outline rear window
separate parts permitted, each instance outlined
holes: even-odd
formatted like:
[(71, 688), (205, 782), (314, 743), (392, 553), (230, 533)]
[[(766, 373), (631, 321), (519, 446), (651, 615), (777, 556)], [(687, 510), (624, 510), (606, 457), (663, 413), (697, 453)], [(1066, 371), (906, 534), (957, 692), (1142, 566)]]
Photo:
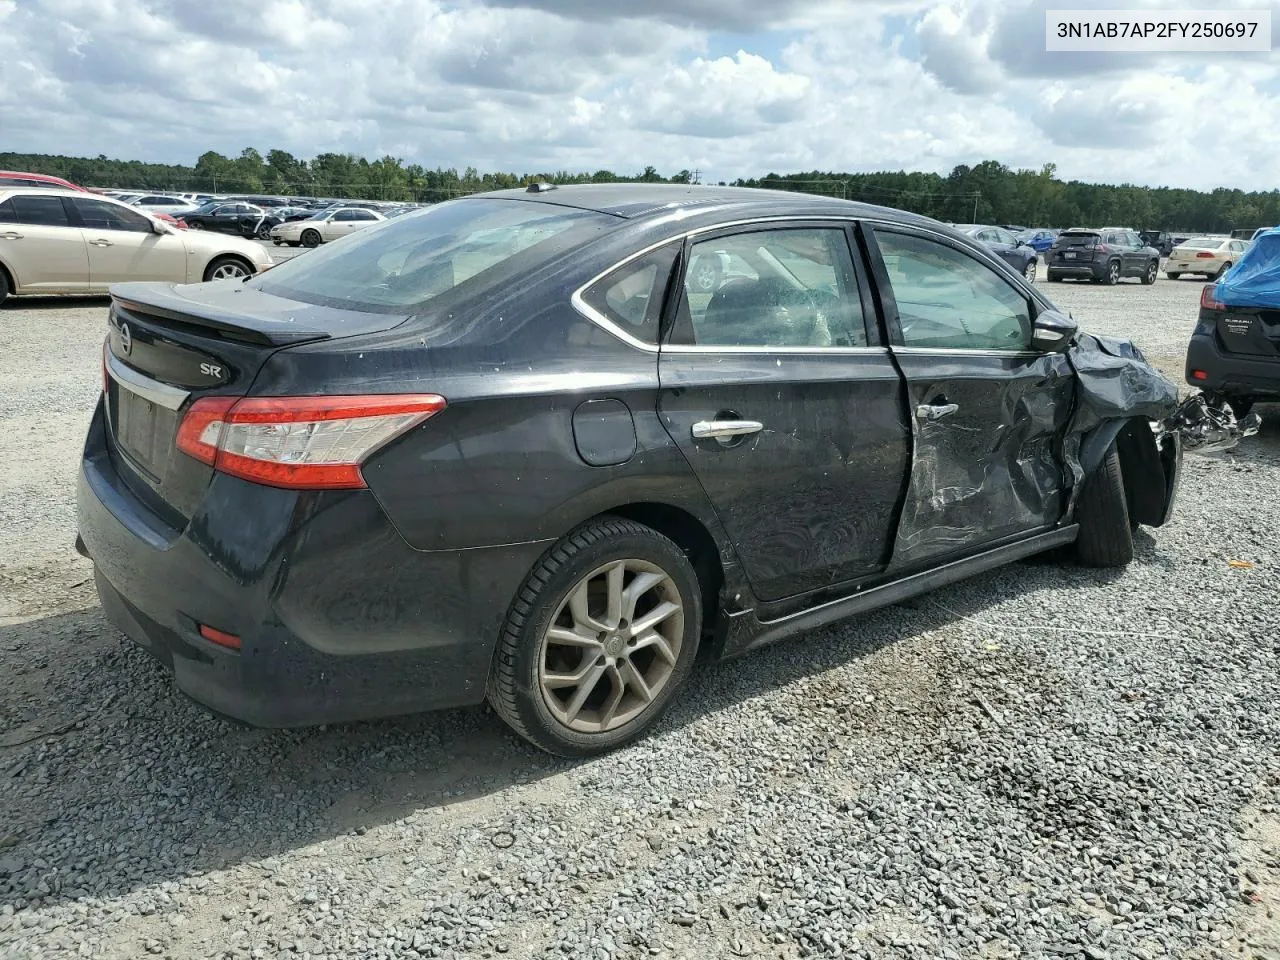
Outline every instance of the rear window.
[(518, 269), (528, 269), (617, 225), (616, 217), (527, 200), (459, 199), (378, 224), (279, 265), (252, 283), (267, 293), (306, 302), (366, 311), (396, 313), (410, 312), (451, 291), (477, 291)]
[(1184, 242), (1181, 246), (1192, 249), (1215, 250), (1219, 249), (1225, 241), (1213, 238), (1194, 238)]

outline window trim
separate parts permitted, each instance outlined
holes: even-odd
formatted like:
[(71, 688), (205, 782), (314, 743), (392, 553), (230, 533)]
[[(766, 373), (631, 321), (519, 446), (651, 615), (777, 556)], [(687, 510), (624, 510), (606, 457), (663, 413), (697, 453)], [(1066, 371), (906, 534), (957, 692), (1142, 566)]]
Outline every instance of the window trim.
[[(1016, 350), (1001, 350), (985, 347), (919, 347), (905, 344), (900, 325), (900, 313), (876, 235), (877, 230), (917, 237), (939, 243), (990, 269), (991, 265), (948, 237), (935, 232), (889, 221), (867, 221), (869, 228), (863, 232), (875, 265), (877, 285), (890, 347), (894, 352), (906, 355), (1030, 357), (1043, 356), (1042, 352), (1029, 347)], [(1000, 269), (992, 269), (999, 279), (1005, 282), (1011, 290), (1026, 299), (1029, 310), (1029, 322), (1033, 327), (1039, 311), (1048, 305), (1037, 296), (1021, 289), (1013, 279), (1002, 275)], [(989, 259), (997, 260), (993, 253)], [(998, 260), (1005, 267), (1003, 260)]]
[[(882, 289), (887, 280), (874, 235), (874, 229), (883, 228), (914, 234), (942, 242), (999, 271), (1006, 271), (1005, 280), (1028, 299), (1033, 309), (1032, 320), (1041, 310), (1054, 308), (1054, 304), (1033, 288), (1022, 289), (1016, 283), (1026, 283), (1000, 257), (970, 238), (976, 249), (970, 250), (950, 236), (931, 226), (851, 213), (843, 215), (823, 214), (784, 214), (755, 216), (693, 228), (674, 234), (627, 255), (594, 274), (571, 293), (570, 304), (576, 312), (629, 345), (648, 353), (703, 351), (783, 354), (812, 353), (888, 354), (896, 328), (897, 310), (891, 294), (885, 299)], [(885, 328), (873, 327), (867, 333), (878, 342), (865, 347), (787, 347), (783, 348), (674, 346), (648, 344), (633, 337), (593, 309), (582, 298), (583, 292), (615, 269), (672, 241), (686, 243), (692, 238), (732, 228), (792, 222), (842, 225), (850, 240), (855, 272), (863, 289), (863, 313), (866, 320), (879, 319)], [(1040, 351), (1029, 349), (1025, 351), (992, 351), (1002, 357), (1043, 356)], [(977, 348), (954, 348), (968, 356), (978, 353)], [(671, 322), (664, 313), (663, 338)], [(675, 268), (684, 271), (683, 253)], [(888, 306), (893, 306), (891, 324)], [(895, 350), (911, 349), (896, 345)], [(888, 335), (888, 342), (883, 342), (884, 333)], [(873, 308), (868, 312), (868, 300)]]
[[(657, 350), (668, 332), (668, 318), (672, 291), (683, 271), (684, 246), (681, 238), (668, 238), (620, 261), (575, 291), (572, 297), (581, 301), (581, 308), (574, 302), (574, 308), (590, 312), (589, 318), (599, 325), (604, 326), (611, 332), (652, 351)], [(621, 271), (630, 264), (659, 251), (668, 246), (673, 248), (672, 260), (658, 300), (659, 313), (655, 340), (651, 342), (637, 337), (607, 314), (587, 301), (585, 294), (598, 283)]]

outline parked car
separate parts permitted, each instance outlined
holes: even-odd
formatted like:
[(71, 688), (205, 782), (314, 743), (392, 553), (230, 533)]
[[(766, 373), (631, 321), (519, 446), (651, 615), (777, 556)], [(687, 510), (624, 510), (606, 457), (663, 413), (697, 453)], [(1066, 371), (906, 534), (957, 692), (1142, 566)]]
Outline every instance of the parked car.
[(1175, 247), (1170, 254), (1165, 267), (1167, 278), (1176, 280), (1185, 274), (1196, 274), (1211, 278), (1221, 277), (1243, 256), (1248, 246), (1248, 241), (1223, 237), (1202, 237), (1189, 239)]
[(1165, 258), (1169, 255), (1175, 245), (1172, 234), (1157, 230), (1145, 230), (1139, 232), (1139, 236), (1144, 244), (1158, 250)]
[(1044, 254), (1051, 248), (1054, 240), (1060, 231), (1048, 228), (1035, 228), (1022, 231), (1018, 236), (1019, 241), (1034, 248), (1038, 254)]
[(210, 280), (247, 277), (270, 267), (273, 259), (259, 245), (241, 240), (197, 234), (177, 230), (119, 201), (85, 192), (32, 188), (0, 188), (0, 303), (9, 295), (105, 293), (112, 284), (128, 281), (161, 281), (183, 284)]
[(345, 206), (326, 209), (313, 214), (305, 219), (289, 221), (270, 228), (270, 237), (275, 243), (297, 246), (315, 247), (324, 242), (334, 240), (388, 219), (379, 212), (359, 207)]
[(65, 189), (80, 192), (89, 192), (85, 188), (61, 178), (55, 176), (32, 173), (9, 171), (0, 171), (0, 189), (8, 187), (28, 187)]
[[(92, 416), (79, 473), (77, 549), (92, 560), (106, 616), (172, 669), (178, 688), (215, 711), (261, 726), (296, 726), (490, 702), (518, 733), (555, 754), (590, 755), (638, 738), (665, 712), (698, 658), (723, 658), (1059, 546), (1087, 565), (1120, 566), (1132, 558), (1134, 525), (1166, 523), (1179, 482), (1180, 433), (1152, 429), (1177, 407), (1177, 391), (1130, 343), (1084, 334), (1035, 287), (978, 243), (926, 217), (807, 194), (679, 185), (610, 184), (514, 189), (452, 200), (403, 216), (234, 284), (124, 284), (114, 288), (104, 351), (107, 384)], [(692, 288), (683, 264), (724, 251), (746, 267), (712, 291)]]
[(199, 209), (200, 205), (172, 196), (160, 194), (144, 194), (128, 200), (129, 205), (137, 207), (151, 213), (163, 213), (171, 215), (183, 215)]
[(193, 230), (211, 230), (245, 236), (253, 236), (255, 232), (253, 225), (259, 223), (267, 216), (263, 208), (240, 201), (220, 201), (207, 204), (179, 217)]
[(1034, 247), (1020, 241), (1016, 235), (1002, 227), (989, 225), (957, 224), (956, 229), (980, 242), (1025, 277), (1028, 282), (1034, 282), (1038, 265), (1038, 254)]
[(1259, 235), (1230, 272), (1202, 290), (1197, 324), (1191, 336), (1186, 359), (1186, 382), (1207, 393), (1221, 395), (1229, 402), (1237, 418), (1246, 416), (1256, 401), (1280, 401), (1280, 354), (1275, 316), (1280, 315), (1280, 229), (1270, 229)]
[(1115, 228), (1073, 228), (1060, 233), (1046, 259), (1048, 280), (1058, 283), (1065, 279), (1087, 279), (1112, 286), (1125, 278), (1139, 278), (1143, 284), (1154, 284), (1159, 270), (1160, 254), (1158, 250), (1145, 244), (1136, 232)]

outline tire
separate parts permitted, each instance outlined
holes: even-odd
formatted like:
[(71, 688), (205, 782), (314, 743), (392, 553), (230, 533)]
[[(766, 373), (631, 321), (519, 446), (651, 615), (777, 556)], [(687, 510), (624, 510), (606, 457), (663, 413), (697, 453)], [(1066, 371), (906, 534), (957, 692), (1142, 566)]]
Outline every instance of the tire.
[(1173, 271), (1171, 272), (1167, 272), (1167, 277), (1171, 280), (1178, 280), (1182, 276), (1182, 272)]
[[(621, 518), (607, 517), (586, 523), (565, 536), (543, 555), (515, 596), (500, 634), (488, 682), (487, 699), (499, 716), (518, 734), (546, 752), (563, 757), (584, 757), (602, 753), (637, 739), (659, 719), (688, 676), (696, 657), (702, 618), (700, 583), (688, 559), (672, 541), (649, 527)], [(628, 634), (626, 600), (617, 605), (623, 627), (601, 630), (610, 618), (598, 592), (577, 611), (571, 597), (581, 589), (610, 588), (614, 577), (605, 571), (623, 564), (617, 582), (624, 592), (642, 576), (663, 578), (638, 596), (651, 613), (671, 603), (680, 608), (640, 633), (640, 639), (661, 635), (664, 646), (654, 643), (634, 647), (636, 637)], [(632, 678), (634, 672), (654, 691), (647, 703)], [(557, 643), (549, 632), (555, 626), (560, 637), (576, 637), (586, 642)], [(586, 676), (585, 683), (562, 682)], [(543, 684), (553, 676), (561, 682)]]
[(1221, 279), (1231, 268), (1233, 263), (1229, 262), (1224, 263), (1215, 274), (1210, 275), (1210, 279)]
[(1115, 285), (1119, 282), (1121, 271), (1121, 266), (1119, 260), (1109, 262), (1106, 275), (1098, 281), (1106, 285), (1111, 286)]
[(272, 239), (271, 236), (271, 225), (264, 223), (257, 230), (256, 234), (257, 238), (264, 241)]
[(1148, 267), (1140, 281), (1145, 285), (1151, 285), (1155, 283), (1157, 277), (1159, 265), (1158, 261), (1154, 260), (1149, 263)]
[(213, 259), (207, 267), (202, 278), (206, 283), (215, 280), (238, 279), (244, 279), (253, 275), (254, 271), (248, 263), (239, 257), (233, 256), (224, 256)]
[(0, 305), (2, 305), (10, 295), (11, 292), (9, 279), (5, 270), (0, 267)]
[(1053, 273), (1052, 271), (1048, 271), (1047, 275), (1049, 282), (1059, 283), (1063, 282), (1063, 278), (1061, 275)]
[(1133, 558), (1133, 533), (1118, 452), (1113, 444), (1093, 474), (1085, 478), (1080, 491), (1076, 514), (1079, 530), (1076, 546), (1076, 558), (1087, 567), (1120, 567), (1128, 564)]
[(203, 230), (204, 228), (202, 224), (198, 220), (193, 222), (188, 222), (188, 228), (191, 230)]
[(319, 246), (322, 241), (320, 234), (315, 229), (307, 229), (302, 234), (300, 238), (301, 245), (311, 248)]
[(1025, 280), (1029, 283), (1034, 283), (1036, 279), (1038, 258), (1033, 258), (1024, 269), (1023, 274)]
[(713, 254), (699, 257), (691, 269), (689, 279), (691, 289), (699, 293), (713, 293), (719, 286), (722, 272), (719, 264)]

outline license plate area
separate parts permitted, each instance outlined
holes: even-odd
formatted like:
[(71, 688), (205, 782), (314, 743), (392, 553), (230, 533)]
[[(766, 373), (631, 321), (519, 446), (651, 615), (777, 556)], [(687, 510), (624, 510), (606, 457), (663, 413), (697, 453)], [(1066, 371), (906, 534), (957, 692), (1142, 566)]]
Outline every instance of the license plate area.
[(1077, 253), (1073, 251), (1067, 251), (1062, 255), (1067, 259), (1076, 259)]
[(1235, 336), (1248, 336), (1253, 330), (1256, 318), (1251, 316), (1234, 315), (1229, 314), (1221, 319), (1221, 329), (1224, 334)]
[(148, 479), (158, 484), (164, 476), (172, 451), (178, 425), (177, 413), (129, 390), (126, 386), (113, 379), (109, 392), (111, 423), (117, 446)]

